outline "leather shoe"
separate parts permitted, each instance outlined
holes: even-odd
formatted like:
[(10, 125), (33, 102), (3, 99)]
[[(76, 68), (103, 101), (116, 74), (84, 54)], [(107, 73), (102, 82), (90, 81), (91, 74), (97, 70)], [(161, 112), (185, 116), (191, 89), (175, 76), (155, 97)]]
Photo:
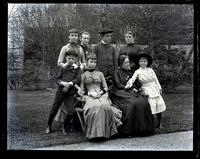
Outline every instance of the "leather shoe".
[(62, 133), (65, 135), (70, 133), (70, 129), (62, 128)]
[(51, 132), (51, 128), (49, 127), (47, 127), (45, 131), (45, 134), (50, 134)]

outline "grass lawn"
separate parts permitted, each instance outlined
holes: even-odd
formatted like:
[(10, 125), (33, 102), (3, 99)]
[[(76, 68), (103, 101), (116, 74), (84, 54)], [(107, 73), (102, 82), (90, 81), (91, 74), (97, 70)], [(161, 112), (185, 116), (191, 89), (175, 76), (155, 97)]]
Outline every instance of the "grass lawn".
[[(54, 145), (65, 144), (77, 143), (82, 142), (87, 140), (82, 132), (75, 132), (68, 135), (63, 135), (61, 131), (61, 124), (54, 122), (52, 127), (54, 131), (53, 133), (46, 135), (44, 132), (46, 126), (47, 120), (53, 99), (55, 94), (55, 90), (51, 91), (24, 91), (19, 90), (15, 91), (8, 91), (8, 102), (7, 120), (8, 124), (7, 129), (8, 129), (7, 134), (7, 149), (29, 149), (42, 147)], [(163, 97), (166, 103), (167, 108), (163, 115), (163, 130), (156, 133), (167, 133), (183, 131), (192, 130), (193, 128), (193, 97), (192, 90), (186, 93), (188, 94), (181, 93), (177, 93), (163, 94)]]

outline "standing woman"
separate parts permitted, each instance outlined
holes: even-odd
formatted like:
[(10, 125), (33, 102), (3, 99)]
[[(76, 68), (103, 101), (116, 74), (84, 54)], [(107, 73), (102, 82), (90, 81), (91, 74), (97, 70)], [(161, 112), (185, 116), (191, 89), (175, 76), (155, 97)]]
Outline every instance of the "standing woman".
[(119, 69), (118, 70), (114, 72), (114, 76), (113, 79), (114, 86), (111, 92), (110, 93), (110, 98), (115, 107), (121, 110), (122, 112), (122, 120), (123, 124), (119, 129), (119, 133), (120, 133), (126, 136), (145, 135), (151, 134), (154, 132), (154, 128), (153, 117), (151, 113), (151, 109), (148, 103), (147, 99), (139, 90), (139, 89), (141, 85), (138, 81), (133, 84), (133, 88), (136, 90), (134, 92), (132, 88), (131, 89), (127, 89), (125, 88), (127, 81), (131, 78), (133, 73), (130, 70), (129, 58), (125, 55), (120, 55), (118, 61), (119, 65)]
[(134, 71), (136, 67), (136, 62), (135, 60), (137, 59), (137, 55), (141, 52), (141, 48), (136, 45), (136, 34), (131, 31), (127, 31), (125, 34), (125, 41), (127, 45), (121, 48), (119, 52), (119, 56), (122, 55), (127, 55), (129, 57), (131, 70), (131, 71), (135, 72)]
[(121, 111), (111, 106), (111, 103), (109, 99), (107, 91), (108, 91), (108, 87), (106, 83), (106, 81), (102, 72), (95, 70), (96, 64), (96, 55), (93, 53), (91, 53), (87, 55), (86, 59), (86, 63), (88, 70), (87, 70), (82, 74), (81, 83), (81, 90), (79, 90), (79, 94), (83, 96), (83, 94), (85, 99), (84, 112), (85, 126), (86, 132), (86, 136), (89, 140), (94, 139), (107, 139), (116, 134), (117, 134), (117, 127), (122, 124), (120, 120), (121, 116)]

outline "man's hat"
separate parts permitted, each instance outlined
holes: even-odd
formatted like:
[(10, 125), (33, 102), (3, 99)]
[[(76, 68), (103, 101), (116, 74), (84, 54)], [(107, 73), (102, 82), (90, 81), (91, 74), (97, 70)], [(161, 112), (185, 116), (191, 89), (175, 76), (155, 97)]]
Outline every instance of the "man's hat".
[(102, 36), (103, 35), (110, 33), (113, 33), (114, 31), (110, 28), (104, 27), (106, 28), (102, 28), (99, 32)]
[(75, 50), (69, 49), (71, 50), (69, 50), (65, 52), (65, 56), (70, 55), (75, 56), (75, 57), (79, 56), (78, 52)]
[(137, 55), (137, 64), (139, 64), (139, 61), (141, 57), (143, 57), (147, 58), (148, 62), (147, 67), (151, 66), (153, 62), (153, 60), (151, 56), (149, 54), (145, 53), (141, 53)]
[(69, 30), (69, 34), (72, 33), (77, 33), (78, 35), (78, 30), (75, 28), (73, 28)]

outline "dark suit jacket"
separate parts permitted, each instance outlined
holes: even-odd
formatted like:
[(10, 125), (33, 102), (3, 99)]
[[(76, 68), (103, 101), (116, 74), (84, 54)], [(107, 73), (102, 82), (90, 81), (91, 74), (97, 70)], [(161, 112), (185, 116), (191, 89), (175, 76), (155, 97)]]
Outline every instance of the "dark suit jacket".
[[(60, 68), (56, 78), (56, 82), (59, 86), (58, 89), (58, 90), (62, 90), (64, 86), (59, 85), (60, 82), (62, 81), (67, 82), (68, 82), (72, 81), (74, 85), (76, 85), (74, 84), (80, 85), (81, 79), (81, 71), (80, 67), (79, 67), (75, 69), (73, 68), (75, 67), (69, 66), (65, 68)], [(75, 87), (71, 86), (68, 91), (67, 93), (70, 94), (74, 94), (78, 91), (77, 90)]]
[(104, 74), (105, 78), (109, 76), (112, 76), (114, 71), (117, 70), (118, 66), (117, 62), (117, 58), (115, 48), (109, 44), (104, 44), (101, 42), (99, 43), (93, 47), (93, 53), (95, 53), (97, 57), (97, 66), (98, 70), (102, 72)]

